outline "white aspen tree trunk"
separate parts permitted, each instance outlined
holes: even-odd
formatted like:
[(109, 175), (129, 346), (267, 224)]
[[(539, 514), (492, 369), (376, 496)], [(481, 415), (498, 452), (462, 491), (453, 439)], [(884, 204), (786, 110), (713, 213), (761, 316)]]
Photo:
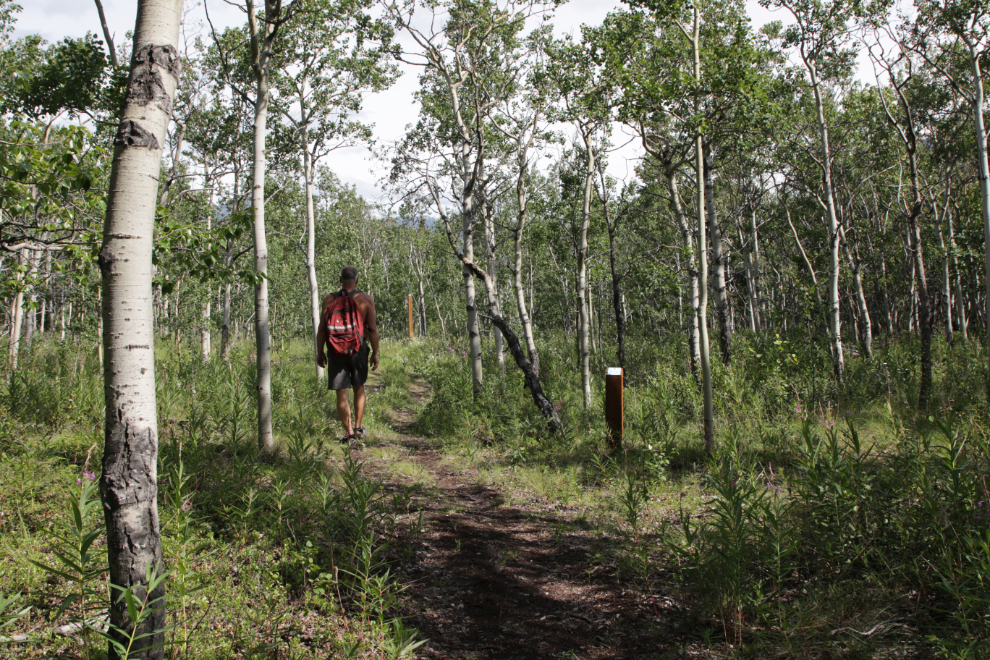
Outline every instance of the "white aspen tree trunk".
[(883, 287), (882, 288), (882, 293), (885, 310), (887, 341), (889, 342), (893, 337), (895, 330), (895, 317), (890, 298), (887, 281), (886, 259), (882, 254), (880, 261)]
[(942, 221), (936, 222), (936, 235), (942, 257), (941, 259), (942, 281), (943, 309), (946, 337), (949, 344), (953, 344), (954, 340), (952, 293), (952, 286), (950, 272), (950, 257), (944, 237), (942, 229)]
[(605, 208), (606, 218), (609, 229), (608, 233), (609, 241), (609, 263), (611, 279), (611, 287), (613, 310), (615, 317), (617, 350), (616, 357), (619, 367), (625, 367), (625, 300), (624, 295), (621, 291), (620, 279), (617, 268), (615, 242), (615, 229), (608, 217), (608, 209), (606, 204)]
[(699, 370), (701, 362), (699, 319), (700, 294), (698, 261), (696, 253), (696, 242), (684, 211), (679, 191), (678, 178), (676, 172), (669, 172), (666, 177), (671, 198), (670, 203), (681, 231), (682, 240), (687, 262), (686, 275), (688, 283), (691, 312), (688, 328), (688, 344), (691, 370), (696, 380), (700, 382)]
[[(534, 372), (538, 376), (540, 372), (539, 357), (535, 342), (530, 314), (526, 302), (522, 271), (523, 267), (523, 237), (528, 215), (528, 173), (527, 144), (520, 138), (517, 144), (517, 159), (518, 169), (516, 185), (517, 207), (517, 222), (513, 234), (514, 259), (513, 264), (513, 284), (519, 317), (521, 323), (528, 356)], [(530, 262), (530, 309), (532, 304), (532, 262)]]
[(740, 250), (739, 250), (744, 262), (744, 272), (747, 284), (747, 291), (748, 295), (747, 300), (749, 328), (752, 333), (756, 334), (759, 323), (757, 298), (755, 290), (752, 263), (752, 245), (748, 251), (742, 248), (745, 241), (741, 227), (737, 221), (737, 237), (739, 242)]
[(965, 304), (965, 298), (963, 294), (962, 279), (958, 258), (958, 253), (955, 239), (952, 213), (947, 213), (947, 221), (949, 236), (949, 244), (951, 251), (953, 269), (956, 275), (954, 284), (956, 312), (957, 316), (957, 330), (964, 342), (968, 340), (968, 328)]
[(823, 101), (816, 62), (805, 59), (805, 63), (810, 75), (815, 100), (816, 112), (821, 144), (824, 194), (830, 243), (828, 300), (829, 310), (828, 317), (832, 348), (833, 368), (838, 384), (843, 382), (844, 359), (841, 335), (841, 313), (839, 287), (840, 264), (839, 253), (839, 227), (835, 205), (832, 180), (831, 153), (828, 126), (825, 118)]
[[(472, 390), (475, 397), (480, 397), (483, 393), (483, 373), (479, 323), (476, 302), (476, 294), (473, 275), (465, 264), (462, 270), (464, 280), (465, 302), (467, 317), (467, 326), (472, 374)], [(465, 258), (473, 262), (474, 258), (473, 232), (474, 220), (473, 197), (469, 194), (465, 194), (462, 206), (462, 226), (463, 248)]]
[(28, 250), (28, 261), (29, 267), (28, 276), (32, 279), (29, 285), (28, 306), (27, 304), (25, 339), (29, 346), (32, 342), (37, 323), (37, 295), (33, 280), (37, 271), (39, 256), (37, 250)]
[[(316, 345), (316, 338), (318, 334), (321, 311), (320, 307), (321, 303), (315, 261), (315, 216), (314, 193), (314, 164), (308, 141), (308, 124), (305, 120), (301, 126), (301, 137), (303, 156), (303, 169), (306, 199), (306, 234), (307, 238), (306, 253), (306, 264), (310, 295), (311, 318), (314, 341), (314, 350), (318, 351), (320, 347)], [(300, 103), (302, 110), (302, 116), (306, 118), (305, 95), (300, 93)], [(322, 381), (324, 374), (324, 368), (317, 365), (316, 370), (317, 380)]]
[[(274, 451), (274, 439), (272, 423), (271, 360), (271, 346), (269, 320), (268, 280), (268, 252), (265, 221), (266, 141), (267, 119), (270, 91), (270, 74), (271, 40), (274, 35), (273, 25), (268, 22), (277, 18), (267, 11), (263, 24), (259, 26), (253, 10), (253, 0), (247, 0), (252, 46), (255, 56), (253, 64), (257, 87), (253, 144), (252, 192), (254, 263), (258, 279), (255, 288), (255, 313), (257, 386), (257, 440), (260, 449), (268, 454)], [(266, 0), (266, 9), (271, 1)]]
[(588, 296), (587, 273), (588, 232), (590, 223), (595, 167), (595, 153), (588, 131), (582, 126), (581, 134), (586, 149), (585, 182), (583, 194), (581, 218), (577, 250), (577, 274), (578, 332), (579, 361), (581, 374), (584, 407), (589, 408), (592, 404), (589, 335), (591, 322)]
[(18, 362), (22, 324), (23, 314), (23, 291), (18, 290), (14, 297), (11, 314), (11, 328), (9, 340), (9, 353), (10, 363), (12, 370), (16, 370), (18, 366)]
[(66, 333), (66, 311), (63, 303), (63, 306), (60, 310), (60, 320), (61, 328), (60, 341), (64, 342)]
[[(157, 455), (158, 445), (155, 379), (152, 268), (153, 235), (162, 151), (181, 64), (177, 45), (183, 0), (139, 0), (127, 94), (116, 134), (102, 244), (98, 259), (102, 277), (102, 331), (105, 350), (104, 383), (106, 403), (105, 440), (100, 488), (106, 526), (110, 592), (110, 635), (126, 645), (129, 640), (119, 632), (133, 628), (120, 589), (133, 588), (139, 600), (144, 596), (148, 570), (163, 571), (157, 507)], [(164, 581), (149, 595), (155, 608), (135, 632), (143, 636), (135, 642), (128, 657), (157, 660), (164, 656)], [(119, 657), (112, 643), (108, 652), (111, 660)]]
[[(990, 165), (988, 161), (986, 129), (984, 122), (984, 114), (985, 96), (981, 69), (980, 58), (974, 43), (968, 43), (974, 80), (973, 110), (979, 174), (981, 207), (985, 244), (985, 272), (984, 283), (986, 287), (986, 300), (990, 304)], [(987, 335), (987, 345), (990, 349), (990, 319), (985, 318), (984, 322)], [(990, 363), (988, 363), (987, 388), (990, 392)], [(990, 308), (985, 311), (990, 312)]]
[(225, 283), (223, 290), (221, 336), (221, 359), (228, 360), (231, 343), (230, 338), (231, 289), (231, 283)]
[[(212, 352), (211, 319), (212, 312), (211, 308), (212, 298), (208, 287), (207, 293), (202, 312), (201, 343), (202, 358), (204, 362), (210, 361)], [(212, 230), (212, 217), (214, 200), (212, 190), (212, 188), (209, 197), (209, 209), (206, 220), (207, 233)], [(204, 164), (204, 180), (207, 175), (205, 162)]]
[(706, 143), (703, 150), (704, 168), (704, 183), (705, 207), (711, 238), (711, 249), (716, 305), (716, 313), (719, 329), (720, 354), (723, 363), (727, 366), (731, 364), (731, 339), (732, 331), (728, 295), (726, 283), (726, 257), (723, 251), (722, 232), (718, 222), (714, 199), (713, 172), (713, 162), (710, 145)]
[(751, 239), (752, 243), (751, 252), (752, 280), (754, 285), (758, 315), (758, 326), (761, 331), (767, 329), (766, 305), (764, 299), (761, 280), (761, 268), (758, 226), (756, 216), (756, 207), (750, 207)]
[(840, 226), (840, 234), (841, 244), (849, 266), (853, 275), (856, 297), (862, 328), (857, 330), (861, 339), (864, 352), (867, 359), (873, 359), (872, 340), (872, 321), (868, 306), (862, 279), (862, 263), (859, 259), (854, 257), (846, 239), (844, 229)]
[(427, 325), (426, 300), (422, 277), (417, 277), (418, 289), (418, 306), (419, 316), (420, 334), (423, 338), (427, 336)]
[[(482, 209), (488, 272), (490, 280), (488, 295), (492, 296), (493, 308), (496, 314), (502, 316), (497, 278), (496, 243), (496, 233), (490, 204), (485, 200)], [(503, 336), (501, 330), (497, 327), (493, 327), (493, 331), (497, 363), (500, 370), (504, 373), (506, 368)]]
[[(704, 419), (704, 438), (706, 449), (713, 451), (715, 447), (714, 440), (714, 419), (713, 394), (707, 314), (708, 294), (708, 252), (706, 232), (706, 220), (704, 178), (705, 163), (703, 137), (700, 131), (696, 138), (697, 220), (698, 232), (699, 290), (698, 316), (700, 357), (702, 376)], [(700, 8), (695, 2), (694, 11), (693, 45), (695, 82), (700, 88), (701, 82), (700, 43)]]

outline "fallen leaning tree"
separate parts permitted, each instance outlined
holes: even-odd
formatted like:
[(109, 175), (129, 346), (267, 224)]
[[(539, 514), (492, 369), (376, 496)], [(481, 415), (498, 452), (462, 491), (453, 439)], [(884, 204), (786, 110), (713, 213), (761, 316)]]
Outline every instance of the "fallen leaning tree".
[(544, 392), (540, 379), (522, 347), (517, 336), (503, 317), (496, 312), (497, 307), (493, 293), (494, 284), (490, 275), (472, 260), (468, 258), (458, 249), (446, 214), (441, 214), (448, 240), (455, 255), (474, 277), (482, 281), (485, 285), (490, 314), (485, 316), (502, 332), (509, 351), (524, 376), (525, 383), (536, 405), (547, 422), (549, 430), (556, 433), (562, 430), (562, 424), (553, 403)]

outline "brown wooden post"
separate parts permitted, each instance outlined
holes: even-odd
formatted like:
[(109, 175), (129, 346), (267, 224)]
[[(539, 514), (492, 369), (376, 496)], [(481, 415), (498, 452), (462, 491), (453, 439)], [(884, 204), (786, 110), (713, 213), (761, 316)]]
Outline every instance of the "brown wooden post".
[(605, 383), (605, 409), (606, 421), (610, 431), (610, 442), (613, 448), (620, 447), (624, 432), (624, 368), (607, 368)]
[(411, 340), (414, 336), (413, 323), (413, 297), (410, 293), (408, 296), (408, 319), (409, 337)]

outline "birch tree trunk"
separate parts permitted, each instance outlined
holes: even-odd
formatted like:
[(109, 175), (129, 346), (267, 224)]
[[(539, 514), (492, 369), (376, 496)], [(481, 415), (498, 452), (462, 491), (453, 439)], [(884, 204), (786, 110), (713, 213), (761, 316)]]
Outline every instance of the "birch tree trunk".
[(221, 333), (221, 357), (224, 361), (228, 360), (230, 347), (231, 343), (230, 338), (230, 323), (231, 301), (231, 285), (229, 282), (224, 284), (223, 293), (222, 310)]
[(528, 163), (525, 151), (520, 145), (518, 159), (518, 172), (516, 186), (518, 213), (516, 226), (513, 233), (514, 241), (513, 284), (520, 321), (522, 325), (523, 335), (529, 359), (535, 374), (539, 376), (539, 357), (534, 338), (531, 320), (527, 306), (522, 276), (523, 261), (522, 250), (523, 235), (528, 215), (528, 191), (527, 187)]
[[(708, 250), (707, 246), (704, 178), (705, 164), (703, 135), (699, 132), (696, 138), (696, 154), (697, 210), (699, 273), (699, 302), (698, 306), (699, 346), (701, 359), (704, 414), (704, 436), (706, 448), (710, 451), (714, 450), (714, 423), (713, 392), (707, 319), (708, 289)], [(694, 70), (696, 85), (701, 86), (700, 43), (700, 8), (695, 2), (694, 14), (693, 38)]]
[[(486, 282), (486, 286), (490, 286), (490, 293), (493, 297), (493, 310), (495, 314), (501, 317), (501, 312), (497, 278), (496, 247), (496, 234), (491, 206), (486, 199), (482, 206), (483, 220), (487, 261), (487, 270), (490, 282)], [(506, 365), (505, 360), (503, 336), (501, 330), (496, 326), (493, 330), (497, 363), (500, 370), (504, 373)]]
[[(17, 289), (11, 305), (10, 318), (9, 353), (11, 369), (16, 371), (18, 364), (19, 352), (23, 327), (24, 307), (24, 275), (19, 269), (15, 276)], [(22, 248), (18, 253), (18, 264), (22, 266), (28, 260), (26, 248)]]
[[(211, 293), (207, 293), (202, 312), (201, 343), (202, 357), (204, 362), (210, 361), (212, 352), (212, 338), (211, 327), (212, 305)], [(212, 190), (209, 197), (210, 202), (206, 222), (207, 233), (212, 230), (212, 216), (214, 200)], [(208, 179), (206, 171), (206, 166), (204, 163), (204, 179)]]
[(271, 363), (271, 344), (269, 320), (268, 281), (268, 252), (265, 221), (265, 183), (267, 170), (266, 150), (267, 117), (270, 98), (270, 71), (273, 46), (280, 25), (285, 19), (281, 0), (265, 0), (265, 15), (260, 24), (254, 10), (254, 0), (246, 0), (252, 55), (251, 67), (257, 84), (253, 146), (252, 187), (253, 228), (255, 267), (257, 279), (255, 287), (255, 319), (258, 417), (257, 422), (258, 447), (269, 453), (275, 450), (272, 423)]
[(862, 280), (862, 263), (858, 256), (858, 251), (855, 259), (846, 239), (844, 229), (840, 226), (840, 234), (841, 244), (851, 271), (853, 273), (856, 298), (863, 326), (860, 333), (864, 353), (867, 359), (873, 359), (872, 340), (872, 323)]
[(595, 153), (590, 137), (582, 125), (581, 135), (586, 149), (585, 182), (583, 194), (581, 218), (577, 249), (577, 274), (578, 334), (579, 359), (584, 407), (589, 408), (592, 403), (589, 336), (590, 325), (587, 277), (588, 230), (590, 223), (595, 167)]
[[(620, 367), (625, 367), (625, 321), (623, 307), (624, 298), (621, 291), (620, 280), (616, 265), (615, 240), (615, 230), (607, 216), (606, 218), (609, 229), (608, 233), (609, 243), (609, 261), (611, 280), (613, 311), (615, 316), (617, 347), (617, 360)], [(606, 206), (606, 216), (609, 214)]]
[[(152, 268), (153, 235), (162, 150), (181, 64), (177, 47), (183, 0), (139, 0), (130, 75), (121, 119), (116, 135), (102, 245), (98, 259), (102, 277), (103, 344), (105, 348), (104, 384), (106, 403), (105, 440), (100, 488), (106, 524), (109, 574), (111, 635), (126, 645), (127, 641), (117, 630), (129, 631), (132, 626), (120, 589), (133, 587), (139, 600), (145, 595), (149, 570), (163, 571), (157, 507), (157, 421), (155, 379)], [(149, 595), (154, 608), (136, 632), (143, 636), (134, 643), (129, 658), (162, 659), (165, 626), (164, 581)], [(116, 647), (109, 645), (109, 658), (118, 659)]]
[(751, 237), (751, 255), (752, 281), (754, 286), (758, 313), (758, 326), (761, 331), (767, 329), (766, 306), (762, 290), (759, 239), (758, 227), (756, 217), (756, 209), (754, 205), (750, 210)]
[[(303, 166), (306, 200), (306, 233), (307, 237), (306, 256), (306, 265), (309, 285), (311, 314), (314, 342), (314, 350), (319, 351), (320, 347), (316, 344), (316, 338), (318, 334), (321, 311), (318, 282), (315, 263), (315, 213), (313, 192), (314, 188), (314, 171), (312, 155), (309, 149), (308, 132), (308, 125), (304, 122), (301, 128), (301, 138), (303, 149)], [(316, 365), (316, 376), (318, 381), (322, 381), (324, 374), (324, 368)], [(305, 102), (301, 94), (300, 102), (303, 107), (302, 112), (305, 117)]]
[(760, 324), (756, 290), (756, 286), (754, 283), (754, 271), (752, 263), (752, 244), (748, 250), (744, 249), (745, 241), (741, 225), (737, 220), (736, 226), (740, 249), (740, 253), (743, 259), (745, 268), (744, 272), (747, 284), (749, 320), (749, 327), (750, 331), (756, 334)]
[(963, 341), (968, 341), (968, 328), (966, 311), (965, 306), (965, 298), (963, 294), (962, 283), (962, 276), (959, 265), (957, 248), (954, 233), (954, 226), (952, 214), (951, 212), (947, 214), (947, 221), (949, 236), (949, 246), (951, 250), (952, 265), (956, 275), (954, 285), (957, 320), (957, 331), (962, 337)]
[(841, 384), (843, 380), (844, 360), (841, 336), (841, 311), (839, 293), (840, 260), (839, 255), (839, 228), (833, 190), (830, 141), (828, 128), (824, 112), (824, 105), (816, 62), (805, 57), (802, 48), (802, 55), (810, 76), (814, 95), (819, 132), (823, 174), (823, 189), (830, 243), (828, 300), (829, 310), (828, 320), (832, 347), (833, 367), (837, 382)]
[[(968, 45), (974, 80), (973, 111), (979, 173), (981, 207), (985, 244), (985, 273), (984, 282), (986, 294), (985, 299), (990, 307), (990, 163), (988, 163), (987, 136), (983, 114), (985, 102), (985, 98), (980, 59), (974, 43), (970, 42)], [(985, 319), (985, 330), (987, 334), (987, 345), (990, 349), (990, 320)], [(987, 383), (987, 389), (990, 393), (990, 362), (988, 362)]]
[[(483, 373), (479, 323), (476, 302), (476, 294), (473, 276), (469, 268), (465, 264), (462, 270), (465, 292), (465, 303), (467, 315), (467, 326), (472, 374), (472, 390), (475, 397), (480, 397), (483, 393)], [(474, 258), (474, 245), (473, 238), (474, 220), (473, 195), (470, 191), (472, 187), (466, 184), (462, 200), (462, 229), (463, 251), (465, 258), (473, 262)]]
[(708, 224), (711, 234), (713, 275), (716, 298), (716, 312), (719, 328), (720, 351), (722, 362), (727, 366), (731, 364), (731, 338), (732, 332), (726, 282), (726, 258), (723, 251), (722, 234), (718, 221), (714, 200), (713, 177), (713, 165), (710, 145), (706, 143), (703, 150), (704, 170), (704, 185), (705, 207)]
[(700, 295), (698, 262), (696, 252), (696, 242), (684, 211), (679, 191), (677, 172), (668, 172), (666, 176), (670, 198), (670, 204), (681, 231), (683, 247), (686, 257), (686, 278), (688, 282), (689, 294), (692, 311), (688, 326), (688, 342), (691, 370), (696, 380), (700, 382), (699, 368), (701, 361), (699, 318)]
[(949, 344), (952, 345), (954, 341), (952, 298), (952, 286), (950, 272), (950, 257), (944, 237), (942, 226), (942, 221), (947, 214), (947, 209), (942, 218), (937, 219), (936, 224), (936, 234), (941, 254), (943, 309), (946, 337)]

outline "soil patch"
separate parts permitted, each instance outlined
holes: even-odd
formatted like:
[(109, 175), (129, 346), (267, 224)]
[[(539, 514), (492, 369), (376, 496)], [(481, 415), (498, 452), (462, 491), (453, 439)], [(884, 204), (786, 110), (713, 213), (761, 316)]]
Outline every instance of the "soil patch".
[[(413, 500), (411, 511), (422, 511), (422, 532), (414, 537), (400, 537), (399, 567), (407, 576), (406, 599), (410, 624), (430, 640), (416, 655), (427, 658), (489, 659), (538, 658), (625, 659), (687, 657), (686, 611), (671, 598), (658, 593), (656, 584), (650, 594), (622, 584), (608, 570), (592, 562), (611, 541), (558, 511), (506, 505), (503, 493), (479, 483), (476, 470), (447, 465), (427, 440), (412, 433), (414, 417), (408, 410), (393, 411), (391, 427), (397, 432), (396, 449), (430, 473), (433, 484)], [(422, 400), (430, 394), (424, 381), (414, 382), (413, 396)]]

